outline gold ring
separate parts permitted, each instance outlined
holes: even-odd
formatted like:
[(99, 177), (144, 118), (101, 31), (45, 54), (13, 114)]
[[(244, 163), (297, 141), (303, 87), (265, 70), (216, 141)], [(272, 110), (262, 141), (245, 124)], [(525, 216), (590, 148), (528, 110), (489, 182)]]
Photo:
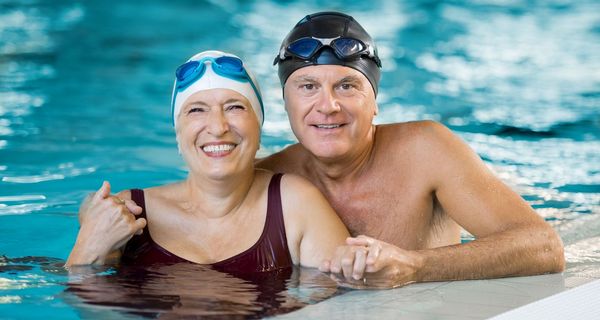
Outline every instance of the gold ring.
[(118, 197), (114, 197), (114, 198), (118, 205), (119, 204), (125, 204), (125, 200), (122, 199)]

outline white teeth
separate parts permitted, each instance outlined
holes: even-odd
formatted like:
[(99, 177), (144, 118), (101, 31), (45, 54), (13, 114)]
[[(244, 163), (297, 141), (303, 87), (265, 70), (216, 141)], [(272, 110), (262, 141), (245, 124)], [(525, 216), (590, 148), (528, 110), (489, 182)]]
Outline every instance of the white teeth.
[(204, 152), (211, 153), (220, 152), (229, 151), (235, 148), (235, 145), (231, 144), (222, 144), (220, 145), (211, 145), (205, 146), (202, 148)]
[(319, 128), (328, 129), (337, 128), (341, 126), (339, 125), (326, 125), (323, 124), (319, 125), (315, 125)]

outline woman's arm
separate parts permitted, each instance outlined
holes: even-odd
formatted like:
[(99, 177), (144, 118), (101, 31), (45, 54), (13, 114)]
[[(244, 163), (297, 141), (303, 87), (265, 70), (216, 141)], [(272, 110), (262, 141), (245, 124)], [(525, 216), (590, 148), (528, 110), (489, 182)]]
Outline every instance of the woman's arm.
[(348, 231), (333, 209), (318, 189), (305, 179), (299, 176), (291, 174), (286, 174), (282, 177), (281, 188), (281, 194), (288, 245), (294, 264), (308, 267), (318, 267), (323, 261), (332, 258), (337, 247), (344, 244), (346, 239), (349, 235)]
[(142, 213), (142, 208), (136, 205), (130, 198), (129, 192), (122, 192), (116, 196), (110, 196), (110, 186), (109, 182), (104, 182), (101, 188), (92, 196), (85, 199), (81, 205), (79, 215), (80, 229), (74, 246), (65, 265), (67, 267), (78, 265), (101, 264), (120, 259), (120, 250), (134, 234), (140, 234), (146, 224), (146, 220), (142, 218), (136, 220), (135, 215)]

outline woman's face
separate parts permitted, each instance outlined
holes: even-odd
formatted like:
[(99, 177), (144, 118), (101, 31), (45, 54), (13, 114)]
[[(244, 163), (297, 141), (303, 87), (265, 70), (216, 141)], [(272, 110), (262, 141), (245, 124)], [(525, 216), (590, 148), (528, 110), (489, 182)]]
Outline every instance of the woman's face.
[(195, 174), (201, 174), (213, 179), (221, 179), (242, 172), (253, 169), (255, 156), (260, 144), (260, 130), (257, 117), (248, 100), (238, 92), (228, 89), (210, 89), (197, 92), (185, 101), (178, 116), (176, 132), (179, 149), (191, 172)]

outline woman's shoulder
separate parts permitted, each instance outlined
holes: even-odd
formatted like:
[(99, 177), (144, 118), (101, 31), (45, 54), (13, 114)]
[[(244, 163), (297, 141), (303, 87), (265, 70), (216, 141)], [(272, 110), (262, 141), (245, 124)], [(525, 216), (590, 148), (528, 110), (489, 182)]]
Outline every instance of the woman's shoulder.
[(143, 193), (145, 199), (168, 199), (176, 197), (181, 194), (181, 182), (168, 184), (156, 186), (145, 188), (136, 188), (126, 189), (121, 191), (116, 194), (117, 197), (124, 199), (132, 199), (132, 190), (141, 190)]
[[(291, 215), (300, 215), (301, 218), (307, 218), (307, 211), (314, 211), (310, 209), (322, 206), (329, 206), (320, 190), (316, 187), (307, 179), (299, 175), (286, 173), (282, 176), (280, 189), (283, 208), (284, 208), (284, 212), (287, 212), (286, 216)], [(316, 213), (318, 210), (314, 210)]]

